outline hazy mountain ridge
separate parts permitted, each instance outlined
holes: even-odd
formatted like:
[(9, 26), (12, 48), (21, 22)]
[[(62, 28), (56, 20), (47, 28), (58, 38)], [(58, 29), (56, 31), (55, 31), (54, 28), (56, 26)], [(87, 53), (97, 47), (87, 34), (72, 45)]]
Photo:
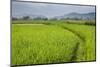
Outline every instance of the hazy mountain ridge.
[[(56, 16), (52, 18), (56, 18), (56, 19), (68, 19), (69, 17), (70, 19), (76, 18), (76, 19), (83, 19), (83, 20), (95, 20), (95, 15), (97, 14), (95, 12), (90, 12), (90, 13), (76, 13), (76, 12), (72, 12), (72, 13), (65, 14), (61, 16)], [(17, 15), (13, 15), (13, 17), (16, 17), (16, 18), (22, 18), (23, 16), (29, 16), (32, 19), (32, 18), (34, 19), (34, 18), (41, 17), (41, 18), (48, 18), (48, 17), (45, 16), (43, 15), (32, 15), (32, 14), (19, 14), (19, 15), (18, 14)], [(49, 19), (51, 19), (49, 18)]]
[(61, 19), (66, 18), (75, 18), (87, 20), (95, 20), (95, 17), (96, 13), (95, 12), (85, 13), (79, 13), (71, 12), (73, 13), (66, 14), (62, 16), (56, 16), (55, 18)]

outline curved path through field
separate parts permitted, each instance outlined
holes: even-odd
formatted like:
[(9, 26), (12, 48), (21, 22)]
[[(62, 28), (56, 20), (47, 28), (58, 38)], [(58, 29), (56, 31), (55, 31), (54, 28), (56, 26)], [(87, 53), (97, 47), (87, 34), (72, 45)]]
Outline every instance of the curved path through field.
[(79, 41), (76, 45), (75, 49), (73, 50), (73, 54), (71, 59), (69, 59), (73, 62), (76, 62), (78, 50), (80, 45), (81, 45), (83, 44), (79, 44), (82, 42), (84, 45), (85, 41), (85, 37), (80, 36), (80, 34), (79, 34), (75, 31), (71, 29), (67, 28), (69, 27), (61, 26), (62, 28), (67, 30), (71, 32), (77, 36), (81, 41), (80, 43)]

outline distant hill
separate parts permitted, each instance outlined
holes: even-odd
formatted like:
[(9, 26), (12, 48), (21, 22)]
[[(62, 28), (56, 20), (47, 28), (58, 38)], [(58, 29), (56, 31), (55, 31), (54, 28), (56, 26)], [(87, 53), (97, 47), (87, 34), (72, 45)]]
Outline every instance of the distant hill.
[[(65, 18), (69, 19), (67, 18), (73, 19), (77, 19), (90, 20), (95, 20), (95, 17), (96, 13), (95, 12), (87, 13), (78, 13), (72, 12), (74, 13), (65, 14), (61, 16), (56, 16), (52, 18), (61, 19), (67, 19)], [(42, 15), (38, 15), (26, 14), (16, 14), (18, 15), (13, 15), (13, 17), (20, 18), (22, 18), (24, 16), (28, 16), (32, 19), (39, 17), (43, 18), (47, 18), (47, 17)], [(50, 19), (50, 18), (49, 17), (49, 19)]]
[(75, 18), (87, 20), (95, 20), (95, 17), (96, 13), (95, 12), (87, 13), (82, 13), (84, 14), (80, 13), (76, 13), (74, 12), (72, 13), (66, 14), (62, 16), (56, 16), (55, 18), (61, 19), (66, 18), (71, 18), (69, 19), (74, 18)]

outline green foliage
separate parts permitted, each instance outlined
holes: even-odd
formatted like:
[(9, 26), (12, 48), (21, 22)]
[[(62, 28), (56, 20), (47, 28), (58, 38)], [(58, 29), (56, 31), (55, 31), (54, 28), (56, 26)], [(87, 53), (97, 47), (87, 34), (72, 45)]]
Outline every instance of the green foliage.
[(87, 21), (83, 24), (88, 25), (94, 25), (95, 26), (96, 25), (95, 21)]
[[(37, 20), (39, 21), (34, 21), (34, 24), (28, 24), (24, 21), (18, 22), (21, 23), (26, 23), (24, 24), (17, 24), (19, 23), (12, 24), (12, 65), (17, 65), (34, 64), (40, 64), (53, 63), (68, 62), (91, 61), (96, 60), (95, 57), (95, 26), (84, 25), (72, 24), (66, 23), (66, 21), (57, 21), (59, 20), (53, 21), (41, 21)], [(30, 21), (30, 23), (33, 23), (33, 21)], [(47, 23), (49, 24), (46, 24)]]
[(65, 23), (74, 24), (78, 24), (82, 25), (80, 24), (84, 25), (82, 24), (87, 25), (94, 25), (95, 27), (96, 23), (95, 20), (90, 20), (92, 21), (88, 20), (51, 20), (53, 19), (47, 20), (49, 19), (44, 18), (44, 20), (40, 20), (42, 19), (38, 20), (37, 17), (35, 21), (35, 19), (33, 20), (13, 20), (13, 22), (11, 23), (16, 24), (48, 24), (61, 23)]
[(21, 19), (25, 20), (29, 20), (31, 18), (28, 16), (23, 16), (23, 18)]
[(95, 36), (96, 35), (95, 32), (95, 26), (81, 25), (73, 24), (75, 25), (71, 24), (62, 24), (63, 26), (69, 28), (67, 29), (73, 30), (73, 32), (78, 34), (80, 36), (81, 40), (83, 40), (84, 43), (80, 45), (80, 46), (77, 53), (77, 61), (91, 61), (96, 60), (95, 57), (95, 51), (96, 53), (95, 49), (96, 51), (95, 47), (96, 49), (95, 45), (96, 41), (94, 40), (96, 39)]

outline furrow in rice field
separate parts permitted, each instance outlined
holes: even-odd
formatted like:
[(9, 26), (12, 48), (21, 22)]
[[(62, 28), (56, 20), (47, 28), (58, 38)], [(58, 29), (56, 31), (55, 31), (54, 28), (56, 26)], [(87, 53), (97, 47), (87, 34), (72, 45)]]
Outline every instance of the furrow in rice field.
[(77, 61), (80, 61), (78, 62), (83, 61), (94, 61), (95, 59), (95, 26), (84, 25), (70, 24), (62, 24), (61, 27), (62, 27), (70, 31), (71, 31), (75, 34), (81, 39), (83, 43), (79, 45), (79, 48), (77, 52)]
[(63, 26), (60, 26), (63, 28), (71, 32), (77, 36), (80, 40), (76, 45), (76, 46), (73, 51), (73, 55), (71, 59), (72, 63), (73, 62), (77, 61), (77, 57), (79, 48), (79, 46), (85, 44), (85, 38), (83, 37), (75, 31), (67, 27)]

